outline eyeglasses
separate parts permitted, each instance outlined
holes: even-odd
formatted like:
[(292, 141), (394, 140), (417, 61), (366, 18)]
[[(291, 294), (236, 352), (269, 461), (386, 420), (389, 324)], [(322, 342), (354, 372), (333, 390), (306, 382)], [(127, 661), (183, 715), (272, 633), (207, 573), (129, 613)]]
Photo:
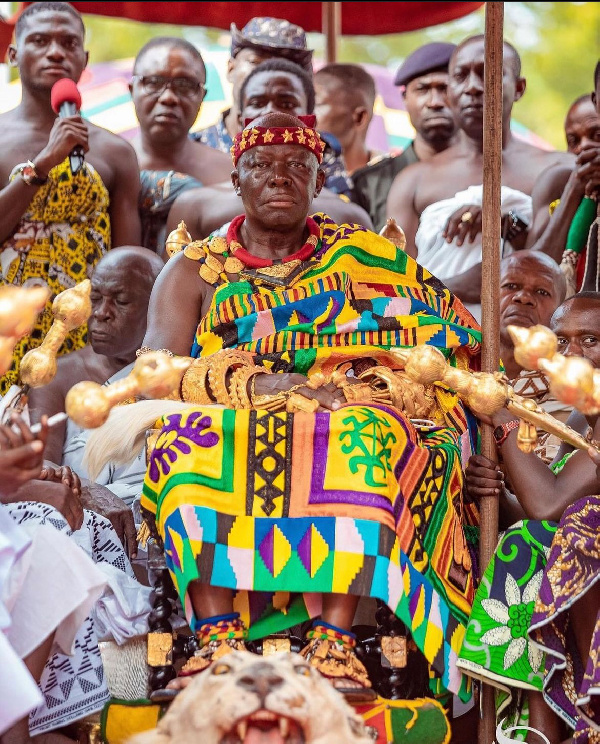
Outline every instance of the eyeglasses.
[(191, 98), (201, 92), (205, 95), (206, 91), (205, 86), (199, 82), (188, 78), (182, 77), (169, 78), (161, 76), (153, 76), (133, 75), (131, 79), (139, 81), (143, 91), (149, 95), (160, 96), (168, 86), (178, 97)]

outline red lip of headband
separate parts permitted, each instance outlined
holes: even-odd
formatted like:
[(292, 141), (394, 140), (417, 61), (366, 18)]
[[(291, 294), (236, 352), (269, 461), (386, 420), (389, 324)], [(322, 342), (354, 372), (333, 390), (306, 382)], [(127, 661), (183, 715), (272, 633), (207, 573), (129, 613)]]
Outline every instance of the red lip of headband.
[(248, 150), (254, 147), (266, 145), (296, 144), (302, 146), (314, 154), (321, 165), (325, 144), (314, 127), (315, 117), (311, 116), (298, 117), (302, 122), (310, 126), (302, 127), (251, 127), (245, 128), (235, 136), (231, 152), (233, 163), (235, 168), (241, 155)]

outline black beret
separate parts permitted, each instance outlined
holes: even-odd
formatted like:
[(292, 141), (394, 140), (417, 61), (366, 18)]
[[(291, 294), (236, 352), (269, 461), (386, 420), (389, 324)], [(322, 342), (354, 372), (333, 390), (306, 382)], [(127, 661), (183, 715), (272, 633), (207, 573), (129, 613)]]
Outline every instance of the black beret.
[(441, 42), (434, 42), (422, 46), (417, 49), (408, 56), (398, 70), (393, 83), (397, 86), (405, 86), (412, 80), (429, 72), (440, 69), (447, 69), (451, 55), (456, 48), (456, 44)]

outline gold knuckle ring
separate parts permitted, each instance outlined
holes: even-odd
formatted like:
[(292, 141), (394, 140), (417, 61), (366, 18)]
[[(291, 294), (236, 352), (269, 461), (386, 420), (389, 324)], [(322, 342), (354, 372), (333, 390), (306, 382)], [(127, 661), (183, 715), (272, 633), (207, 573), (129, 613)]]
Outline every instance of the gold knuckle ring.
[(473, 219), (473, 214), (469, 211), (467, 211), (462, 214), (461, 218), (461, 222), (466, 223), (471, 222)]

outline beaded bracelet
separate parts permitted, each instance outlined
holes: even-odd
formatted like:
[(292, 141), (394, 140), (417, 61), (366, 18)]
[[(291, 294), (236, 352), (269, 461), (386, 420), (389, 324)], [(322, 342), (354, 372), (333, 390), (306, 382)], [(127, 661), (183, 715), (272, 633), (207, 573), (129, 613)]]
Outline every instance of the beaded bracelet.
[(237, 639), (244, 640), (247, 636), (247, 631), (242, 621), (238, 618), (230, 620), (222, 621), (214, 623), (201, 625), (196, 632), (197, 639), (201, 648), (213, 641), (218, 641), (232, 639)]
[(146, 346), (141, 346), (136, 352), (136, 357), (140, 358), (140, 356), (148, 353), (161, 352), (166, 354), (171, 357), (175, 357), (174, 356), (173, 352), (166, 348), (160, 349), (154, 349), (150, 347)]
[(327, 625), (316, 624), (306, 634), (306, 639), (319, 638), (324, 640), (328, 640), (347, 648), (354, 648), (356, 645), (356, 636), (350, 632), (343, 632), (339, 629), (335, 629)]

